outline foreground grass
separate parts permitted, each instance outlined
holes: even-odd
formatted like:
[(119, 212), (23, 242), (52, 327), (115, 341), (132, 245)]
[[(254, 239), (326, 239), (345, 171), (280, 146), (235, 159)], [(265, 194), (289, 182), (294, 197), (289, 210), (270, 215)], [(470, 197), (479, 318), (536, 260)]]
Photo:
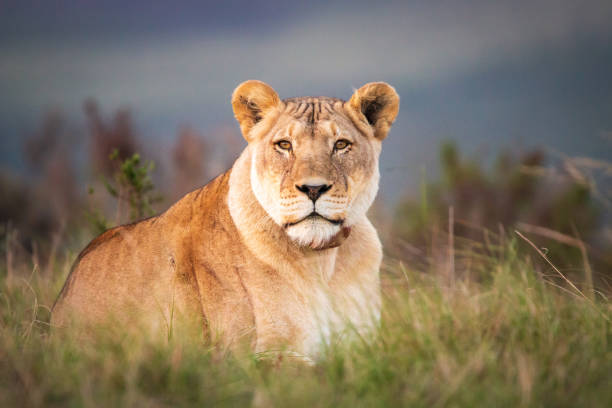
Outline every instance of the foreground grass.
[(448, 288), (432, 275), (404, 269), (400, 264), (393, 264), (384, 274), (385, 305), (380, 330), (376, 337), (347, 344), (331, 344), (315, 367), (258, 361), (251, 357), (236, 358), (190, 340), (144, 338), (135, 332), (98, 332), (93, 340), (86, 343), (48, 335), (48, 311), (66, 273), (66, 267), (53, 276), (45, 276), (23, 264), (21, 274), (0, 270), (0, 406), (249, 406), (255, 397), (264, 406), (467, 406), (590, 406), (612, 407), (612, 305), (602, 297), (592, 301), (553, 286), (541, 278), (530, 263), (519, 256), (510, 248), (498, 259), (480, 263), (480, 282), (460, 281)]

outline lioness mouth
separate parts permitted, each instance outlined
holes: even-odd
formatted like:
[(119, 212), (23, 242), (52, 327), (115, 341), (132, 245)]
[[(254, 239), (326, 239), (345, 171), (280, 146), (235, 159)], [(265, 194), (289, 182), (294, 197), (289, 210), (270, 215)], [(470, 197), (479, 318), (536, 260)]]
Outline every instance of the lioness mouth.
[(314, 211), (310, 213), (310, 214), (303, 218), (295, 222), (285, 224), (285, 228), (298, 224), (308, 219), (313, 219), (320, 218), (325, 220), (335, 225), (339, 225), (343, 224), (344, 220), (343, 219), (335, 220), (327, 218), (321, 215), (315, 211)]

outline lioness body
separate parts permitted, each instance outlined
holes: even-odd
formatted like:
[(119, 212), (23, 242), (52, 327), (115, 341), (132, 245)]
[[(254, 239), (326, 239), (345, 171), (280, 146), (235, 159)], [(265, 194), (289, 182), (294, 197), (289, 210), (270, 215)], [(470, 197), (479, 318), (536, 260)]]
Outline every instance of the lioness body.
[[(315, 356), (322, 341), (349, 324), (359, 330), (368, 328), (378, 320), (380, 305), (379, 268), (383, 252), (377, 234), (365, 215), (378, 185), (377, 161), (380, 143), (352, 127), (355, 155), (347, 153), (325, 168), (327, 158), (319, 163), (313, 160), (319, 148), (321, 158), (329, 157), (315, 141), (325, 137), (330, 120), (314, 123), (314, 114), (308, 119), (310, 136), (303, 136), (302, 119), (294, 114), (284, 117), (282, 113), (297, 108), (285, 100), (281, 113), (267, 113), (259, 98), (260, 104), (253, 111), (265, 118), (248, 125), (233, 106), (249, 144), (231, 169), (202, 188), (187, 195), (161, 215), (133, 224), (112, 229), (95, 239), (80, 255), (54, 307), (51, 324), (61, 326), (75, 319), (88, 323), (102, 322), (111, 317), (124, 324), (136, 321), (154, 328), (169, 329), (179, 321), (187, 321), (201, 326), (206, 336), (217, 338), (227, 345), (247, 344), (257, 352), (285, 348), (302, 355)], [(254, 142), (255, 134), (285, 133), (288, 126), (301, 131), (292, 141), (295, 152), (268, 153), (268, 141)], [(303, 196), (300, 181), (324, 176), (330, 192), (317, 198)], [(333, 123), (352, 123), (343, 101), (332, 101), (339, 117)], [(365, 161), (357, 170), (348, 160), (361, 153)], [(280, 186), (280, 200), (270, 201), (270, 194), (276, 194), (274, 185)], [(268, 208), (281, 200), (281, 214)], [(279, 166), (280, 180), (275, 184), (274, 166)], [(337, 170), (341, 166), (352, 169), (349, 175)]]

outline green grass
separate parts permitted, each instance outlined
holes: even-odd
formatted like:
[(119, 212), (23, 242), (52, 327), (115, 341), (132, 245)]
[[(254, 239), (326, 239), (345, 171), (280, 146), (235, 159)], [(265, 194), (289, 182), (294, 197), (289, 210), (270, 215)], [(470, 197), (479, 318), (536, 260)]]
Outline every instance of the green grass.
[(135, 331), (110, 330), (94, 334), (89, 341), (48, 334), (49, 309), (68, 270), (69, 262), (48, 276), (24, 263), (13, 267), (9, 277), (6, 266), (0, 272), (0, 406), (249, 406), (255, 398), (262, 406), (313, 407), (398, 406), (517, 407), (612, 406), (612, 306), (602, 295), (591, 301), (566, 286), (563, 290), (546, 281), (528, 258), (511, 245), (495, 258), (475, 257), (471, 280), (460, 279), (449, 287), (438, 275), (405, 269), (398, 262), (388, 261), (383, 274), (385, 301), (380, 330), (374, 338), (330, 345), (321, 360), (313, 367), (287, 362), (258, 361), (252, 356), (235, 357), (190, 339), (145, 338)]

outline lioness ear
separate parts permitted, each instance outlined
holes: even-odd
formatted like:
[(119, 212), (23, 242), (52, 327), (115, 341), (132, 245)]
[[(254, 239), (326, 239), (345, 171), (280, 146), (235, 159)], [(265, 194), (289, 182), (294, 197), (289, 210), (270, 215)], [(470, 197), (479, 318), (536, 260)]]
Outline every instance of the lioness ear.
[(231, 101), (235, 117), (239, 123), (244, 137), (248, 141), (252, 140), (250, 133), (251, 129), (269, 113), (279, 107), (282, 103), (276, 92), (270, 86), (263, 82), (255, 80), (249, 80), (242, 83), (234, 90)]
[(382, 82), (373, 82), (365, 85), (360, 88), (355, 92), (347, 103), (352, 111), (357, 114), (357, 120), (368, 125), (372, 128), (374, 136), (382, 141), (386, 136), (399, 111), (399, 97), (395, 89), (386, 83)]

